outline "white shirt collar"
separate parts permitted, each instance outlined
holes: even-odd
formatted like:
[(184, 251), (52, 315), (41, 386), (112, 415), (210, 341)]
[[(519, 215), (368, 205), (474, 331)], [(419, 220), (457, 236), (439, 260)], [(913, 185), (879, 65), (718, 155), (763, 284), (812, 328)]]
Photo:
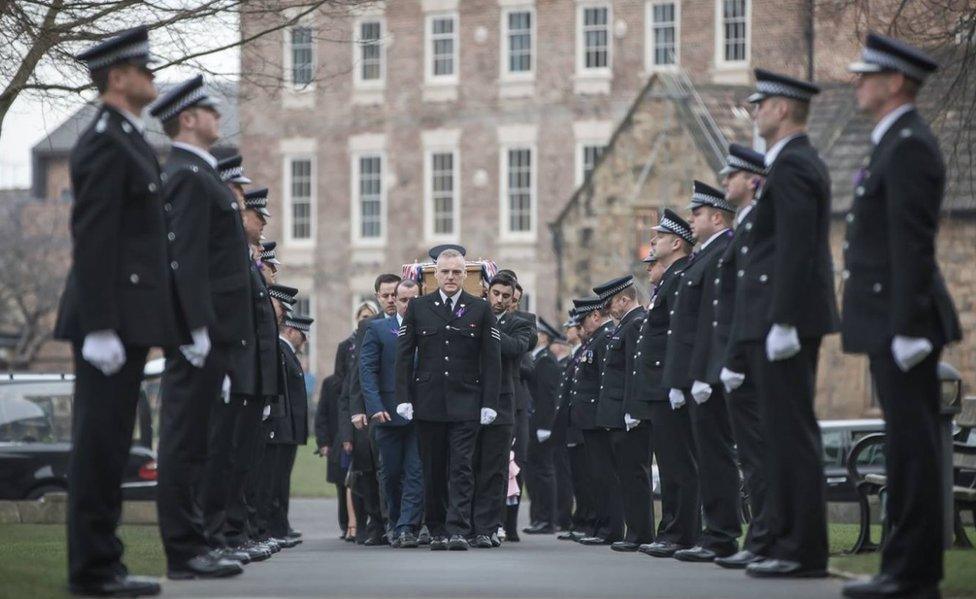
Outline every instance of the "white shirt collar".
[(886, 133), (901, 116), (915, 108), (912, 103), (906, 103), (892, 110), (880, 119), (872, 131), (870, 138), (874, 145), (878, 145)]
[(448, 296), (446, 294), (442, 289), (439, 289), (439, 293), (442, 300), (446, 304), (448, 297), (452, 300), (452, 306), (456, 306), (456, 304), (461, 292), (460, 288), (453, 296)]
[(142, 135), (144, 135), (146, 126), (144, 121), (139, 117), (124, 109), (119, 107), (113, 106), (114, 109), (120, 114)]
[(402, 326), (403, 320), (403, 318), (398, 312), (395, 316), (398, 326)]
[(711, 236), (703, 243), (699, 249), (699, 252), (703, 250), (713, 241), (729, 229), (724, 227), (723, 229), (715, 233)]
[(279, 339), (280, 339), (285, 342), (292, 351), (293, 353), (297, 353), (294, 347), (288, 339), (283, 336), (279, 335)]
[(216, 170), (218, 161), (214, 156), (207, 151), (195, 146), (183, 142), (173, 141), (171, 146), (193, 153), (202, 159), (214, 169)]
[(753, 201), (741, 208), (740, 208), (736, 216), (735, 221), (735, 225), (738, 226), (745, 218), (754, 207), (756, 201)]
[(780, 140), (769, 149), (765, 154), (765, 164), (767, 167), (771, 166), (785, 145), (794, 139), (805, 134), (801, 132), (786, 137)]
[(540, 352), (545, 349), (546, 349), (546, 346), (537, 346), (531, 353), (533, 359), (535, 359)]

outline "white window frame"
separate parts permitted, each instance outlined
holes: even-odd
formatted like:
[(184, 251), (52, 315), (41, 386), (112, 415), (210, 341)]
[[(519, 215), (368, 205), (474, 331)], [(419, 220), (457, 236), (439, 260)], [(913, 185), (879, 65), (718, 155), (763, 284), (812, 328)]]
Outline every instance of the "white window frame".
[[(534, 4), (530, 3), (512, 5), (503, 7), (501, 11), (499, 54), (501, 79), (505, 81), (534, 81), (538, 59), (537, 48), (537, 16)], [(509, 53), (509, 14), (524, 12), (530, 13), (530, 55), (531, 67), (529, 71), (522, 71), (514, 72), (510, 70)]]
[(607, 149), (607, 142), (594, 139), (578, 140), (576, 145), (575, 176), (575, 186), (578, 187), (585, 181), (585, 149), (588, 147), (598, 146), (602, 148), (601, 156)]
[[(352, 205), (351, 220), (352, 224), (351, 231), (353, 245), (360, 247), (380, 247), (385, 246), (387, 237), (387, 211), (388, 207), (387, 194), (387, 182), (386, 178), (388, 165), (385, 150), (362, 150), (351, 153), (351, 195)], [(360, 159), (369, 157), (378, 157), (380, 162), (380, 235), (376, 237), (364, 237), (361, 232), (360, 179)]]
[[(353, 61), (354, 69), (354, 88), (361, 89), (376, 90), (385, 88), (387, 69), (387, 50), (386, 43), (387, 31), (385, 18), (381, 16), (363, 16), (354, 21)], [(379, 23), (380, 31), (379, 42), (375, 43), (380, 47), (379, 59), (380, 75), (378, 80), (367, 80), (362, 78), (362, 64), (363, 60), (362, 53), (364, 45), (362, 39), (362, 24), (373, 22)]]
[[(613, 68), (613, 45), (614, 36), (613, 7), (611, 3), (598, 1), (578, 1), (576, 9), (576, 75), (586, 76), (611, 77)], [(585, 63), (585, 54), (584, 15), (585, 9), (602, 8), (607, 11), (607, 67), (594, 67), (586, 68)]]
[(575, 187), (579, 187), (583, 182), (584, 150), (586, 146), (602, 146), (605, 153), (607, 149), (614, 130), (614, 125), (613, 121), (591, 120), (579, 121), (573, 123), (573, 130), (575, 142), (574, 173)]
[[(437, 243), (457, 243), (460, 238), (462, 208), (462, 201), (460, 141), (460, 130), (431, 130), (422, 132), (422, 143), (424, 151), (423, 187), (424, 191), (424, 234), (427, 241)], [(433, 197), (433, 154), (452, 154), (453, 184), (453, 232), (449, 234), (435, 233), (435, 209)]]
[[(499, 153), (499, 239), (503, 242), (535, 242), (539, 225), (539, 211), (538, 184), (540, 176), (538, 167), (539, 163), (537, 140), (537, 127), (533, 125), (506, 125), (498, 127)], [(531, 203), (529, 231), (512, 231), (509, 226), (510, 216), (508, 197), (508, 152), (517, 149), (526, 149), (531, 151), (530, 162), (531, 175), (530, 188), (530, 197)]]
[[(458, 11), (444, 11), (430, 12), (425, 15), (424, 48), (424, 61), (425, 83), (431, 85), (457, 85), (459, 78), (460, 63), (459, 59), (460, 31), (460, 21)], [(453, 72), (449, 75), (435, 75), (433, 71), (433, 21), (450, 17), (454, 22), (452, 37), (453, 41)]]
[[(679, 70), (681, 62), (681, 0), (648, 0), (645, 4), (645, 71), (650, 72), (666, 72)], [(655, 63), (655, 31), (654, 10), (655, 6), (672, 4), (674, 8), (674, 29), (675, 33), (674, 46), (674, 63), (661, 65)]]
[[(282, 195), (284, 239), (286, 246), (300, 248), (314, 248), (316, 235), (317, 195), (317, 164), (315, 152), (290, 152), (283, 156), (283, 184)], [(308, 238), (296, 238), (293, 234), (293, 223), (294, 225), (292, 186), (292, 163), (299, 160), (306, 160), (310, 162), (310, 224), (310, 234)]]
[[(309, 93), (314, 91), (316, 82), (315, 75), (317, 64), (316, 56), (317, 54), (317, 46), (314, 23), (310, 22), (301, 21), (285, 29), (283, 37), (283, 51), (284, 81), (289, 92), (297, 94)], [(308, 85), (298, 86), (294, 83), (293, 72), (292, 35), (294, 28), (305, 28), (310, 29), (312, 33), (311, 40), (311, 55), (312, 61), (311, 66), (312, 76), (311, 81)]]
[(752, 9), (753, 0), (744, 0), (746, 12), (745, 19), (746, 30), (745, 35), (745, 58), (741, 60), (731, 61), (725, 59), (725, 48), (724, 7), (724, 0), (715, 0), (715, 29), (714, 33), (715, 45), (715, 64), (717, 69), (740, 69), (749, 65), (751, 61)]

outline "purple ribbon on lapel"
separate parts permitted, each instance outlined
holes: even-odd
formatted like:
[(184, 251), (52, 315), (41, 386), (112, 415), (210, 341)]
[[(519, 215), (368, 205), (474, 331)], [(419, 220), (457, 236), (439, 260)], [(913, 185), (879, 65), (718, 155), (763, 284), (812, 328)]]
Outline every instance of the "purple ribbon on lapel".
[(454, 313), (455, 318), (460, 318), (464, 314), (466, 310), (466, 306), (460, 306)]
[(866, 178), (867, 174), (867, 169), (862, 167), (855, 173), (853, 182), (855, 186), (859, 186)]

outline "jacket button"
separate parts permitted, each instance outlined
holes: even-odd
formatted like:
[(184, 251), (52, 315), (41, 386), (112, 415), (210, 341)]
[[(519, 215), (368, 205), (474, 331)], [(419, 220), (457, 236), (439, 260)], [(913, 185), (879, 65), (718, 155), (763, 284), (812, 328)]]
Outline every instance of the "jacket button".
[(197, 166), (192, 166), (191, 169), (192, 172), (197, 173), (199, 170)]
[(445, 356), (444, 359), (445, 361), (449, 361), (449, 357), (447, 356)]
[(850, 278), (850, 275), (851, 277), (850, 271), (845, 269), (842, 273), (842, 279), (846, 280)]
[(264, 297), (264, 293), (263, 292), (259, 292), (259, 297), (262, 298)]
[(718, 323), (717, 321), (712, 321), (712, 325), (713, 327), (717, 327)]
[(637, 373), (637, 372), (635, 369), (633, 372), (632, 370), (632, 375), (634, 375), (634, 377)]
[(230, 206), (233, 210), (237, 210), (238, 209), (238, 205), (236, 202), (232, 202), (230, 205)]
[(269, 435), (269, 437), (273, 439), (275, 436), (275, 432), (273, 431), (271, 431)]
[(134, 273), (130, 275), (129, 279), (132, 284), (138, 284), (140, 279), (138, 274)]
[(745, 225), (745, 229), (748, 231), (752, 229), (753, 223), (751, 222), (747, 222)]
[(714, 280), (714, 284), (717, 285), (721, 284), (720, 283), (720, 278), (716, 277)]
[(168, 202), (164, 204), (164, 209), (166, 212), (170, 212), (172, 209), (172, 204)]
[(872, 287), (873, 292), (877, 294), (881, 292), (883, 287), (881, 283), (877, 281)]
[(742, 271), (741, 268), (737, 273), (737, 277), (741, 278), (742, 277), (743, 277), (745, 273), (743, 269)]
[(667, 330), (667, 334), (670, 335), (672, 334), (672, 330), (668, 329), (670, 330)]
[(674, 315), (675, 311), (673, 310), (672, 309), (669, 313), (670, 315)]
[(165, 182), (167, 179), (168, 175), (164, 172), (163, 172), (159, 174), (161, 182)]
[(150, 182), (148, 185), (148, 189), (150, 193), (155, 193), (157, 188), (155, 182)]
[(768, 277), (766, 274), (762, 274), (761, 276), (760, 274), (759, 281), (763, 283), (764, 283), (768, 281)]
[(856, 195), (859, 196), (863, 196), (865, 192), (865, 187), (864, 189), (863, 185), (859, 185), (856, 189)]
[(743, 254), (747, 254), (748, 252), (748, 246), (743, 246), (740, 251)]
[(444, 374), (444, 376), (449, 376), (449, 372), (445, 371)]
[(655, 361), (655, 366), (660, 366), (661, 364), (661, 362), (659, 361)]
[(241, 345), (246, 347), (247, 345), (247, 341), (242, 339), (241, 341)]
[(714, 298), (712, 302), (713, 306), (717, 306), (718, 304), (718, 300)]
[(855, 218), (853, 213), (848, 213), (846, 217), (846, 222), (849, 223), (853, 223)]
[(847, 241), (845, 241), (842, 246), (844, 251), (846, 251), (849, 249), (850, 243)]
[(175, 233), (173, 232), (169, 232), (167, 236), (168, 240), (170, 241), (174, 241), (175, 239)]
[(174, 260), (175, 261), (171, 261), (170, 266), (172, 270), (176, 270), (180, 267), (179, 266), (178, 262)]

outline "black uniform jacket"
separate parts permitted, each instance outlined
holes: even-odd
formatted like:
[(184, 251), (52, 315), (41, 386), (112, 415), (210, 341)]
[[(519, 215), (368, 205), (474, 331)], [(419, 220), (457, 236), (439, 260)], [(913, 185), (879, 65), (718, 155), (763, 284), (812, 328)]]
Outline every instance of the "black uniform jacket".
[(124, 344), (143, 347), (176, 345), (188, 341), (187, 331), (180, 327), (173, 295), (173, 277), (167, 252), (167, 227), (163, 212), (162, 189), (159, 167), (153, 152), (140, 133), (115, 109), (103, 106), (73, 148), (70, 159), (70, 173), (74, 202), (71, 213), (72, 263), (61, 300), (55, 331), (56, 338), (81, 343), (89, 332), (114, 329)]
[(329, 447), (330, 451), (327, 460), (327, 481), (331, 483), (340, 483), (344, 481), (344, 472), (342, 471), (340, 459), (342, 451), (341, 444), (336, 442), (338, 429), (338, 403), (342, 382), (336, 374), (326, 377), (322, 384), (314, 421), (316, 441), (319, 447)]
[(250, 291), (255, 321), (255, 343), (232, 354), (234, 365), (231, 371), (231, 392), (247, 395), (269, 397), (275, 402), (282, 391), (280, 387), (279, 371), (280, 367), (278, 328), (272, 303), (264, 279), (253, 262), (249, 265), (250, 275)]
[(945, 168), (936, 138), (917, 111), (910, 110), (895, 121), (874, 149), (867, 168), (860, 173), (853, 205), (847, 217), (843, 303), (842, 336), (844, 351), (856, 353), (875, 353), (889, 350), (891, 339), (897, 335), (928, 338), (936, 347), (961, 339), (961, 332), (956, 312), (937, 263), (935, 242), (945, 183)]
[[(521, 356), (519, 375), (515, 381), (515, 389), (516, 409), (520, 411), (533, 410), (531, 388), (530, 381), (531, 377), (532, 361), (528, 351)], [(511, 314), (529, 322), (535, 332), (537, 325), (537, 315), (529, 312), (517, 310)], [(535, 346), (534, 340), (529, 350)]]
[(679, 275), (689, 260), (686, 256), (674, 262), (665, 272), (652, 299), (651, 306), (641, 324), (637, 340), (634, 367), (638, 384), (628, 386), (628, 394), (625, 398), (624, 411), (636, 419), (642, 420), (650, 418), (650, 401), (668, 401), (668, 388), (662, 385), (663, 370), (670, 324), (670, 313), (674, 309), (675, 291), (680, 281)]
[(555, 357), (547, 348), (543, 348), (533, 358), (531, 376), (529, 382), (533, 400), (533, 411), (530, 418), (530, 427), (533, 431), (553, 429), (561, 378), (564, 368), (557, 361)]
[(570, 425), (569, 418), (569, 393), (572, 388), (572, 378), (575, 367), (575, 361), (579, 348), (577, 348), (572, 354), (565, 357), (557, 363), (560, 370), (560, 376), (556, 399), (556, 410), (553, 418), (552, 433), (553, 437), (561, 440), (567, 445), (575, 445), (583, 442), (582, 434), (579, 428)]
[(498, 409), (501, 374), (500, 334), (496, 326), (496, 320), (486, 301), (461, 290), (452, 313), (448, 313), (441, 299), (440, 290), (435, 291), (410, 301), (400, 329), (398, 342), (396, 395), (398, 403), (413, 403), (415, 419), (433, 421), (467, 421), (479, 419), (481, 407)]
[(221, 181), (216, 170), (194, 153), (173, 147), (165, 167), (164, 208), (169, 222), (171, 265), (175, 276), (177, 296), (189, 331), (205, 326), (213, 343), (245, 348), (255, 344), (255, 332), (249, 268), (249, 254), (238, 204), (231, 192)]
[(601, 373), (602, 360), (606, 350), (606, 342), (612, 332), (614, 327), (613, 323), (608, 321), (594, 332), (591, 336), (580, 348), (573, 376), (572, 389), (569, 393), (570, 413), (570, 426), (574, 426), (582, 430), (590, 430), (598, 428), (596, 421), (598, 403), (600, 395)]
[(528, 321), (515, 314), (503, 314), (498, 320), (497, 327), (500, 333), (501, 371), (500, 391), (496, 418), (493, 424), (502, 425), (514, 425), (516, 398), (516, 386), (521, 384), (520, 366), (522, 358), (535, 343), (537, 338), (535, 327)]
[(638, 305), (625, 315), (607, 338), (605, 353), (601, 366), (601, 381), (596, 423), (600, 427), (619, 429), (624, 427), (624, 401), (628, 385), (638, 384), (631, 374), (635, 372), (634, 359), (640, 328), (647, 311)]
[(837, 331), (838, 319), (833, 280), (833, 267), (829, 248), (830, 184), (828, 170), (805, 134), (787, 142), (772, 164), (761, 196), (753, 209), (756, 213), (753, 228), (747, 232), (740, 253), (743, 263), (736, 272), (737, 279), (731, 342), (764, 340), (772, 324), (795, 326), (800, 338), (815, 338)]
[(708, 277), (714, 277), (713, 270), (716, 263), (730, 242), (732, 231), (729, 229), (691, 257), (681, 272), (677, 276), (678, 280), (673, 291), (674, 304), (671, 313), (662, 381), (663, 385), (668, 388), (690, 388), (692, 384), (691, 367), (696, 338), (701, 333), (699, 320), (706, 283), (711, 281)]
[(283, 397), (281, 415), (269, 419), (268, 434), (268, 442), (283, 444), (305, 445), (308, 437), (308, 401), (304, 373), (300, 360), (287, 342), (279, 337), (278, 342), (282, 367), (281, 371), (282, 379)]

